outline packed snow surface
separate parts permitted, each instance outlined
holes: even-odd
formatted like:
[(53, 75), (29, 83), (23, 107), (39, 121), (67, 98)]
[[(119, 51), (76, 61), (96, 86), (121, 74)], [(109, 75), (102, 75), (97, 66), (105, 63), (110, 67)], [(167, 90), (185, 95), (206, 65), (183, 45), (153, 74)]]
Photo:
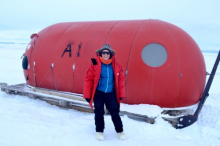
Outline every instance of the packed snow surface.
[[(175, 129), (167, 122), (162, 119), (159, 114), (162, 109), (156, 106), (140, 104), (131, 106), (124, 104), (121, 106), (128, 111), (135, 111), (135, 113), (146, 114), (145, 111), (149, 111), (148, 114), (152, 116), (158, 115), (155, 124), (150, 124), (133, 120), (125, 116), (121, 117), (124, 125), (124, 131), (127, 137), (126, 141), (121, 141), (118, 139), (110, 116), (105, 116), (105, 140), (100, 142), (95, 139), (94, 114), (85, 113), (70, 109), (64, 109), (47, 103), (43, 101), (31, 99), (25, 96), (9, 95), (0, 91), (0, 146), (40, 146), (44, 145), (53, 146), (68, 146), (72, 145), (93, 146), (113, 146), (111, 145), (118, 146), (148, 146), (159, 146), (164, 145), (169, 146), (173, 145), (180, 146), (184, 146), (188, 145), (193, 146), (195, 145), (220, 146), (220, 92), (219, 88), (220, 82), (220, 67), (219, 67), (210, 90), (210, 95), (207, 100), (196, 123), (191, 126), (184, 129)], [(10, 85), (14, 84), (25, 83), (21, 63), (21, 57), (24, 52), (27, 45), (23, 44), (0, 44), (0, 83), (4, 82)], [(205, 59), (207, 71), (210, 72), (217, 56), (217, 51), (210, 51), (206, 50), (203, 53)]]

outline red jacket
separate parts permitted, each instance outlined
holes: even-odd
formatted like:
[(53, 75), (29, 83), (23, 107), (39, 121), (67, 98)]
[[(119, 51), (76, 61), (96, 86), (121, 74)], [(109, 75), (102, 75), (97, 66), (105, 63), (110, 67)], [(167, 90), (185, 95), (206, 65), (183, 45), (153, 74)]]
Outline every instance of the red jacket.
[[(95, 93), (97, 87), (99, 82), (101, 71), (101, 62), (98, 55), (98, 57), (96, 59), (97, 64), (95, 65), (94, 66), (93, 62), (87, 71), (85, 78), (84, 88), (83, 97), (86, 98), (90, 98), (90, 102), (89, 105), (90, 105), (92, 109), (93, 107), (92, 105)], [(122, 66), (116, 62), (114, 56), (112, 58), (112, 64), (114, 73), (115, 85), (116, 94), (117, 100), (120, 107), (120, 98), (124, 98), (125, 96), (125, 77), (123, 71)]]

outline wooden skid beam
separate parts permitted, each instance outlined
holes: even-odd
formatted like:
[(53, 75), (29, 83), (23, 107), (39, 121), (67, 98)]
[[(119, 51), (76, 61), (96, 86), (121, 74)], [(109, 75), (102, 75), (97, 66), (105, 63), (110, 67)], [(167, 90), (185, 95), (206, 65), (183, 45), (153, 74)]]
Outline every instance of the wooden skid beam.
[[(27, 84), (8, 85), (5, 83), (0, 83), (1, 91), (5, 92), (8, 94), (15, 94), (25, 96), (27, 96), (34, 99), (39, 99), (47, 102), (53, 105), (57, 105), (57, 106), (70, 109), (74, 109), (79, 111), (92, 113), (94, 112), (93, 108), (92, 110), (86, 101), (85, 103), (84, 97), (83, 99), (82, 94), (78, 94), (53, 90), (41, 88), (33, 87), (28, 87)], [(136, 114), (125, 111), (120, 111), (120, 115), (122, 116), (126, 116), (125, 115), (132, 119), (145, 122), (152, 124), (156, 123), (155, 122), (155, 118), (149, 117), (145, 115)], [(105, 112), (108, 116), (109, 114), (109, 113), (106, 108), (105, 111)]]

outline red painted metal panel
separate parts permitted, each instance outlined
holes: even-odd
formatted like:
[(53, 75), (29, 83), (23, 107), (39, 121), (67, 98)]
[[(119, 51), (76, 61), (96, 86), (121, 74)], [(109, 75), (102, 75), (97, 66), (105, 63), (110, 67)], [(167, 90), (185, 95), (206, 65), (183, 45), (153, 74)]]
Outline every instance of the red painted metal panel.
[(115, 25), (111, 30), (108, 35), (104, 43), (111, 44), (112, 47), (116, 52), (115, 56), (117, 61), (118, 62), (124, 67), (123, 70), (126, 71), (127, 69), (128, 60), (129, 56), (133, 41), (139, 27), (144, 21), (142, 20), (137, 20), (135, 21), (120, 21), (117, 23)]
[(171, 24), (168, 25), (168, 26), (173, 34), (178, 47), (180, 61), (181, 71), (180, 71), (182, 75), (180, 82), (180, 90), (177, 101), (176, 106), (177, 107), (182, 107), (194, 104), (198, 102), (202, 94), (202, 92), (204, 88), (205, 82), (206, 70), (203, 56), (197, 44), (196, 43), (186, 32), (179, 28)]
[(53, 82), (52, 76), (50, 71), (50, 67), (53, 62), (53, 58), (56, 48), (58, 42), (65, 31), (71, 24), (72, 23), (59, 23), (61, 24), (51, 26), (51, 28), (47, 30), (43, 37), (38, 37), (42, 39), (38, 42), (36, 42), (37, 44), (37, 46), (33, 50), (33, 54), (31, 58), (32, 61), (35, 62), (36, 78), (37, 86), (42, 87), (46, 87), (50, 89), (55, 89)]
[[(178, 94), (179, 86), (179, 66), (177, 46), (176, 45), (173, 37), (169, 30), (166, 26), (162, 21), (154, 20), (150, 20), (144, 22), (144, 23), (139, 30), (135, 38), (131, 52), (131, 55), (129, 61), (127, 82), (126, 84), (128, 103), (133, 104), (145, 103), (159, 105), (163, 107), (174, 107), (175, 103)], [(166, 48), (168, 55), (167, 61), (161, 66), (157, 67), (152, 67), (148, 66), (144, 63), (142, 59), (141, 54), (143, 48), (150, 43), (156, 43), (160, 44)]]
[(74, 82), (74, 84), (76, 93), (83, 93), (83, 89), (84, 81), (85, 74), (88, 68), (91, 63), (91, 58), (92, 58), (96, 57), (95, 50), (100, 49), (103, 44), (109, 32), (114, 25), (117, 21), (112, 21), (108, 22), (93, 22), (89, 28), (86, 31), (81, 40), (82, 46), (81, 44), (81, 49), (77, 49), (79, 50), (78, 54), (79, 53), (75, 60)]
[[(38, 35), (39, 37), (38, 38), (34, 38), (31, 40), (25, 53), (27, 55), (29, 63), (29, 67), (31, 67), (27, 70), (28, 74), (28, 78), (27, 83), (32, 86), (36, 86), (34, 80), (34, 68), (33, 64), (34, 62), (32, 56), (34, 56), (37, 54), (32, 52), (37, 52), (35, 51), (34, 51), (40, 43), (41, 38), (43, 38), (44, 34), (52, 27), (50, 26), (48, 27), (47, 27), (39, 32)], [(29, 52), (31, 53), (28, 53)]]
[[(82, 23), (76, 22), (71, 25), (65, 32), (61, 37), (57, 45), (57, 47), (53, 60), (54, 60), (54, 64), (53, 73), (57, 90), (75, 92), (74, 79), (75, 81), (75, 69), (73, 68), (77, 65), (75, 65), (75, 61), (77, 56), (79, 45), (81, 44), (81, 40), (85, 33), (92, 23), (93, 22), (86, 22)], [(71, 53), (67, 51), (70, 51), (71, 48)], [(66, 83), (65, 84), (65, 85), (62, 84)]]

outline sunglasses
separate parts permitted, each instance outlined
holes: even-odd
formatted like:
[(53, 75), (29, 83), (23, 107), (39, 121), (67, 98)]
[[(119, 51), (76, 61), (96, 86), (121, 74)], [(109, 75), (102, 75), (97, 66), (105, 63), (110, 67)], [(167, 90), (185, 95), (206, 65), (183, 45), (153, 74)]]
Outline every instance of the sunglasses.
[(100, 54), (104, 55), (105, 54), (110, 55), (110, 52), (103, 52)]

